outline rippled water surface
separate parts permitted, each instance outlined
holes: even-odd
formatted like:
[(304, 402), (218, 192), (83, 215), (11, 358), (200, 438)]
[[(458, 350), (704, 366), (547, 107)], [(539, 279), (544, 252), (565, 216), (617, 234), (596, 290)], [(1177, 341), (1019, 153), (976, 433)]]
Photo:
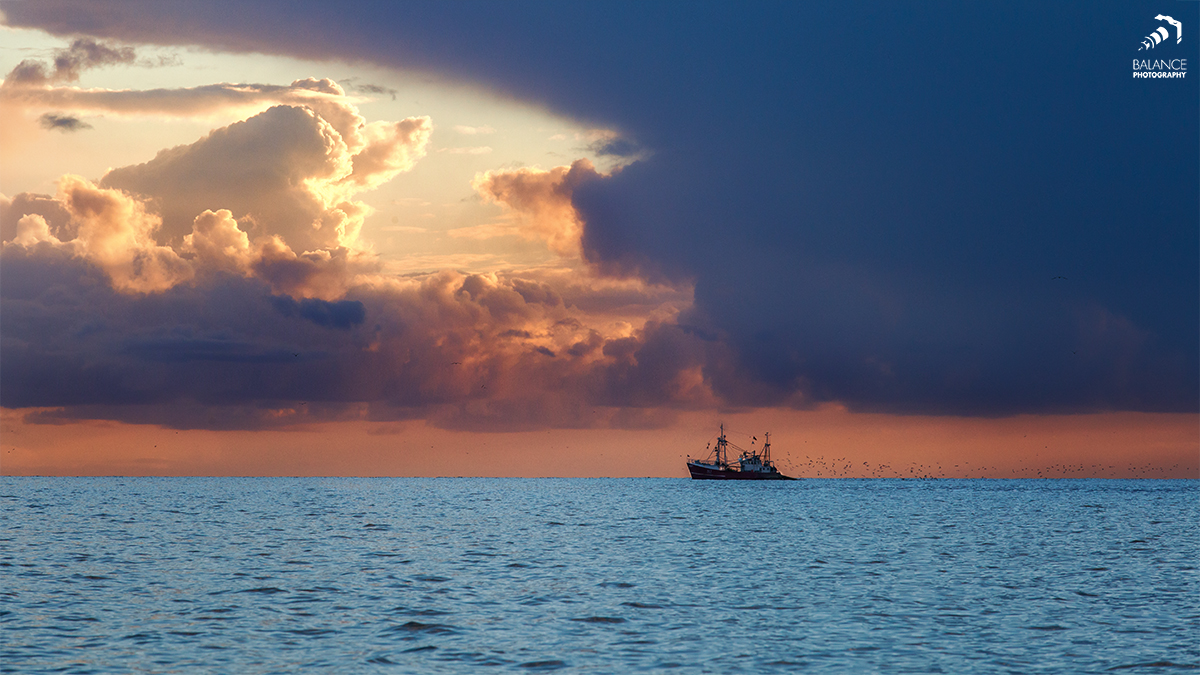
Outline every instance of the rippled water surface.
[(1200, 667), (1200, 604), (1197, 481), (992, 481), (810, 480), (787, 483), (716, 483), (671, 479), (96, 479), (0, 478), (0, 670), (19, 672), (524, 672), (546, 670), (608, 672), (891, 672), (1134, 673), (1183, 672)]

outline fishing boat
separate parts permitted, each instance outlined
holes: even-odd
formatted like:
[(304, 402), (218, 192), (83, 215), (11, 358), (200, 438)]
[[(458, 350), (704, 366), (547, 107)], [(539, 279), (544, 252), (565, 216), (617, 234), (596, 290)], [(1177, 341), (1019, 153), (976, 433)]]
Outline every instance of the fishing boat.
[[(716, 444), (704, 460), (688, 459), (687, 465), (691, 478), (697, 480), (796, 480), (780, 473), (771, 460), (769, 434), (766, 435), (766, 439), (760, 451), (745, 450), (727, 441), (722, 423)], [(733, 463), (728, 460), (730, 448), (740, 454)]]

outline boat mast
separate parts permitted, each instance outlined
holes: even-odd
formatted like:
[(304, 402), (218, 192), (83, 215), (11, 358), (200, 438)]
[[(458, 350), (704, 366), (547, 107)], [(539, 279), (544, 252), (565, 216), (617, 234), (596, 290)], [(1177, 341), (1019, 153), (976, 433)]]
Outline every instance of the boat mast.
[(716, 451), (717, 455), (717, 462), (718, 466), (725, 466), (727, 463), (727, 442), (722, 423), (720, 426), (720, 434), (717, 443), (717, 447)]
[(766, 434), (766, 439), (764, 443), (762, 451), (764, 463), (769, 465), (770, 461), (770, 448), (769, 431)]

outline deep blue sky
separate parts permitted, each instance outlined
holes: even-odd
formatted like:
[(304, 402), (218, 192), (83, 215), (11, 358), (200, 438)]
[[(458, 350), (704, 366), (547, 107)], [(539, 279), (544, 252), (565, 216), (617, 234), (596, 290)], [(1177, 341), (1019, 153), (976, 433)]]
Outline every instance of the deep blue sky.
[[(10, 23), (128, 40), (352, 60), (435, 71), (618, 130), (649, 157), (574, 194), (586, 222), (586, 256), (610, 272), (695, 279), (696, 307), (682, 323), (733, 348), (735, 367), (711, 374), (718, 393), (734, 404), (772, 404), (802, 390), (814, 401), (838, 400), (857, 410), (980, 415), (1118, 410), (1196, 411), (1200, 403), (1200, 98), (1195, 71), (1182, 80), (1132, 80), (1134, 58), (1187, 58), (1189, 69), (1200, 70), (1200, 4), (1164, 1), (1153, 3), (779, 3), (302, 3), (92, 4), (64, 9), (55, 3), (5, 3)], [(1157, 13), (1183, 21), (1185, 39), (1139, 53), (1139, 41), (1158, 26)]]

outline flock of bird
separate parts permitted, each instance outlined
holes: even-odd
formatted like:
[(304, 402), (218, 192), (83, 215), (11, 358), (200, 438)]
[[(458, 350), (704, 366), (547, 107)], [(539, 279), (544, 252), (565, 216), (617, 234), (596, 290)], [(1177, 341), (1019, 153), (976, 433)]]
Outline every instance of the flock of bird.
[(930, 463), (874, 463), (867, 461), (854, 461), (844, 457), (827, 459), (823, 456), (811, 457), (806, 455), (803, 460), (794, 462), (786, 457), (777, 461), (784, 473), (803, 478), (901, 478), (924, 479), (953, 478), (1164, 478), (1195, 474), (1196, 470), (1181, 469), (1178, 463), (1169, 466), (1150, 463), (1141, 464), (1059, 463), (1041, 467), (1024, 467), (1018, 468), (971, 464), (965, 461), (955, 464)]
[[(937, 462), (927, 463), (876, 462), (853, 460), (847, 457), (827, 458), (823, 455), (815, 457), (805, 454), (802, 460), (794, 460), (786, 451), (776, 454), (775, 463), (784, 475), (800, 478), (893, 478), (916, 479), (965, 478), (1010, 479), (1101, 478), (1127, 479), (1132, 478), (1173, 478), (1196, 477), (1200, 472), (1196, 465), (1184, 466), (1178, 463), (1165, 465), (1148, 462), (1143, 464), (1129, 463), (1120, 464), (1104, 463), (1056, 463), (1048, 465), (1002, 466), (972, 463), (964, 460), (953, 464)], [(754, 447), (759, 439), (746, 432), (727, 430), (733, 435), (743, 435), (752, 439), (749, 446)]]

